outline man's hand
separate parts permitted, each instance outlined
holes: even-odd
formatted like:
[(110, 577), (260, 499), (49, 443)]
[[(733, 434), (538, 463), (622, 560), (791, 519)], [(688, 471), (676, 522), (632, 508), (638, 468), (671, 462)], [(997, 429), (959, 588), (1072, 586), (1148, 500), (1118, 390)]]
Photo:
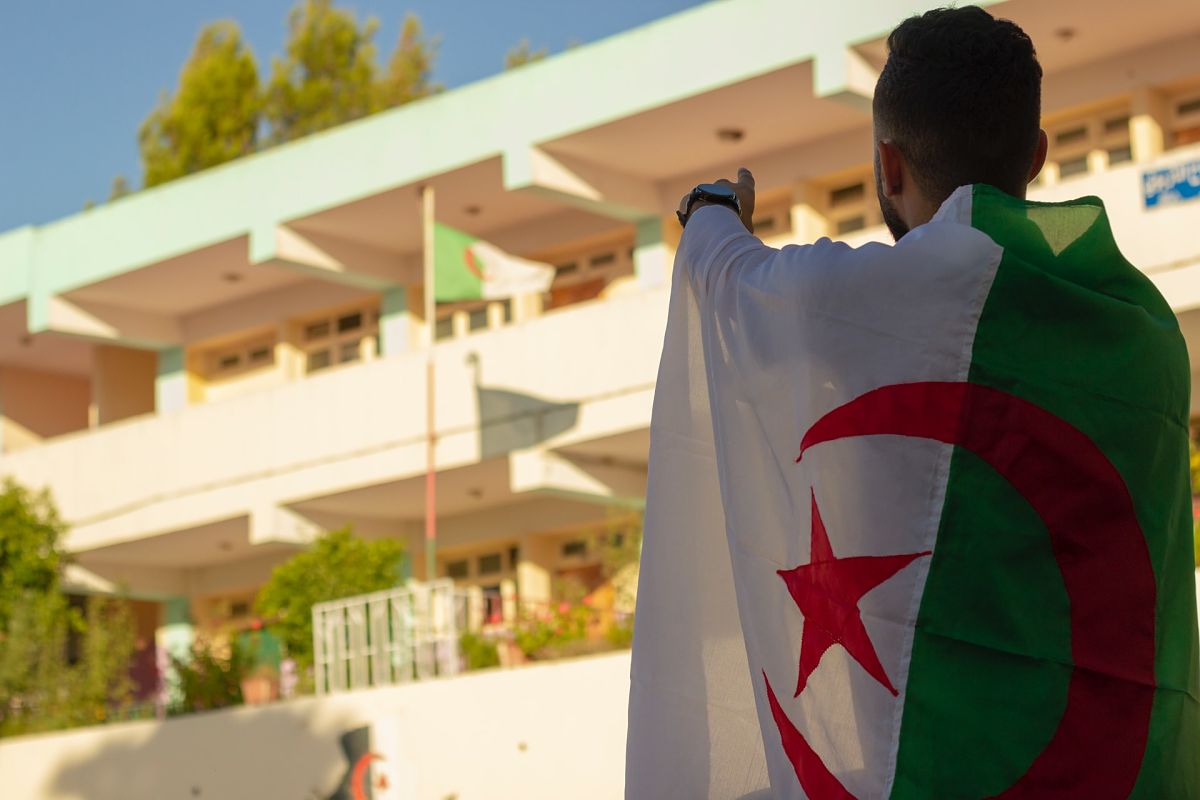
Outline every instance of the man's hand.
[[(733, 189), (737, 196), (741, 211), (740, 218), (743, 224), (749, 232), (753, 233), (753, 217), (755, 201), (755, 181), (751, 171), (744, 167), (738, 169), (737, 181), (733, 182), (727, 179), (717, 179), (714, 183), (725, 185)], [(679, 212), (686, 213), (688, 199), (691, 193), (683, 195), (679, 207)], [(692, 212), (699, 208), (713, 203), (698, 201), (692, 205)]]

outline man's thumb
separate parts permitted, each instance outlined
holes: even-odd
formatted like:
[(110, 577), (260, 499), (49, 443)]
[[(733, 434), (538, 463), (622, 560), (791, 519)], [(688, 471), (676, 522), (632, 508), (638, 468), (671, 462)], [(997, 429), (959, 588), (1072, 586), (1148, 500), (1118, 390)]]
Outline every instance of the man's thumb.
[(740, 167), (738, 170), (738, 184), (752, 188), (754, 188), (755, 184), (755, 180), (750, 170), (744, 167)]

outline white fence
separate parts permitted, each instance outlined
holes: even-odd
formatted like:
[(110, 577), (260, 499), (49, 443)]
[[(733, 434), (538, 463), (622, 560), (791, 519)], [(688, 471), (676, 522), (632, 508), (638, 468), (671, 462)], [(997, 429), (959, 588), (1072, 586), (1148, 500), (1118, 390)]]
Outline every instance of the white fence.
[(325, 694), (372, 687), (388, 686), (436, 676), (455, 674), (460, 671), (459, 636), (467, 627), (470, 603), (467, 592), (456, 588), (448, 578), (425, 583), (412, 581), (403, 587), (317, 604), (313, 608), (314, 667), (317, 694)]

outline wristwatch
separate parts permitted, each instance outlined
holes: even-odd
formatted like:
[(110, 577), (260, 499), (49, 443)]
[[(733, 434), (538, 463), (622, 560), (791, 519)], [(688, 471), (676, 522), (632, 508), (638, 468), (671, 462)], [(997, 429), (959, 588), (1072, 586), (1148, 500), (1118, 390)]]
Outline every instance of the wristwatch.
[(703, 183), (696, 186), (688, 196), (684, 210), (676, 211), (681, 227), (685, 227), (690, 216), (694, 205), (698, 202), (704, 202), (724, 205), (732, 209), (740, 218), (741, 214), (740, 202), (735, 190), (725, 184)]

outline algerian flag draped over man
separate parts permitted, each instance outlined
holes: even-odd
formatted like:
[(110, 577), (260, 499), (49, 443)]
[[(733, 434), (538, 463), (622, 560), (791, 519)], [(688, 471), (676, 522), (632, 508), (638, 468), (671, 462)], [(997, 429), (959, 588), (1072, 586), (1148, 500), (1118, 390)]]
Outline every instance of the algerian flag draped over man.
[(981, 185), (957, 189), (929, 224), (915, 228), (895, 244), (852, 248), (828, 241), (780, 251), (761, 245), (726, 208), (701, 208), (681, 239), (654, 410), (648, 500), (631, 687), (627, 793), (630, 798), (744, 798), (768, 789), (779, 798), (1168, 798), (1200, 796), (1198, 647), (1187, 482), (1188, 360), (1174, 315), (1155, 289), (1117, 250), (1101, 203), (1093, 197), (1062, 204), (1033, 204)]
[(552, 266), (524, 259), (507, 253), (493, 245), (454, 228), (434, 222), (435, 299), (440, 302), (480, 299), (490, 300), (507, 298), (522, 294), (542, 293), (548, 289), (556, 273)]

